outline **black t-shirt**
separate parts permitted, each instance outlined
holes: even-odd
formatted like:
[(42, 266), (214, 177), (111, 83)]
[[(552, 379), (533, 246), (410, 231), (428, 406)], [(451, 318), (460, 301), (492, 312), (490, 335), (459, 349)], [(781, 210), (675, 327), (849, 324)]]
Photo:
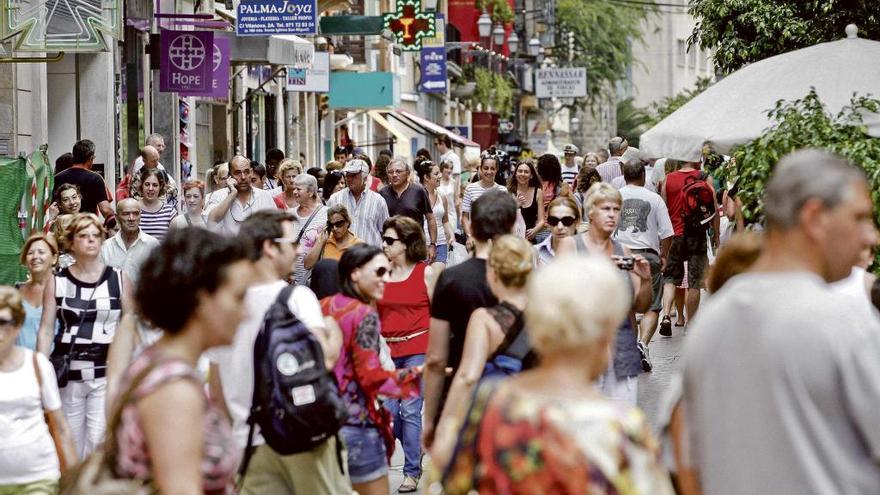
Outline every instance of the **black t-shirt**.
[[(492, 293), (486, 279), (486, 259), (471, 258), (463, 263), (452, 267), (442, 272), (436, 285), (431, 310), (431, 316), (450, 323), (450, 335), (448, 364), (454, 371), (458, 368), (462, 355), (468, 323), (473, 311), (481, 307), (490, 307), (499, 303)], [(448, 375), (444, 389), (444, 395), (452, 380)]]
[(98, 214), (98, 204), (103, 201), (112, 201), (109, 191), (102, 177), (98, 174), (92, 171), (77, 167), (71, 167), (55, 175), (55, 183), (53, 193), (53, 198), (55, 193), (61, 185), (68, 183), (78, 186), (82, 195), (81, 207), (80, 211), (84, 213), (93, 213)]
[[(421, 186), (417, 184), (410, 184), (399, 197), (391, 186), (384, 187), (379, 192), (387, 204), (389, 216), (402, 215), (414, 219), (420, 226), (424, 224), (426, 215), (432, 214), (433, 210), (430, 204), (430, 200), (427, 191)], [(430, 243), (429, 235), (426, 231), (426, 241)]]

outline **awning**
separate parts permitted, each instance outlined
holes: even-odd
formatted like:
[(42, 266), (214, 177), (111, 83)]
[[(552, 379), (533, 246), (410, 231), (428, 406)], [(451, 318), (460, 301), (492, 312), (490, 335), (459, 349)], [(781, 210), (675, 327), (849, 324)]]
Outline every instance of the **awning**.
[[(233, 63), (242, 63), (284, 65), (304, 69), (311, 68), (315, 50), (313, 43), (306, 39), (293, 35), (252, 36), (248, 37), (237, 37), (234, 32), (215, 31), (213, 36), (228, 38), (230, 43), (230, 58)], [(235, 12), (225, 9), (225, 4), (214, 1), (215, 10), (221, 17), (225, 17), (235, 23)]]
[(428, 133), (435, 135), (439, 135), (443, 134), (448, 135), (453, 142), (463, 147), (479, 147), (479, 144), (455, 133), (439, 125), (403, 109), (397, 108), (391, 114), (405, 123), (409, 122), (414, 124), (423, 129)]
[(388, 120), (377, 110), (371, 110), (367, 112), (374, 121), (389, 132), (395, 139), (397, 146), (395, 146), (394, 154), (402, 156), (408, 160), (412, 158), (411, 143), (411, 138), (415, 136), (412, 133), (400, 128)]

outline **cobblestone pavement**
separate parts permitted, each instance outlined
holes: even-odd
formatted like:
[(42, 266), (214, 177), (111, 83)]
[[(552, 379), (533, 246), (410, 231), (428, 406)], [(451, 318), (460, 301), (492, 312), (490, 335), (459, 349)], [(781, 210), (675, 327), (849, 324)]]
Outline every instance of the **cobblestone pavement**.
[[(654, 367), (652, 373), (644, 373), (639, 378), (638, 406), (645, 412), (652, 425), (656, 425), (657, 415), (657, 410), (674, 373), (678, 371), (681, 362), (680, 357), (685, 333), (683, 327), (673, 327), (673, 335), (669, 337), (663, 337), (656, 332), (649, 346), (649, 351)], [(389, 478), (390, 494), (398, 494), (397, 489), (403, 481), (403, 474), (402, 470), (404, 459), (402, 448), (398, 442), (391, 464)], [(420, 483), (420, 494), (425, 484)]]

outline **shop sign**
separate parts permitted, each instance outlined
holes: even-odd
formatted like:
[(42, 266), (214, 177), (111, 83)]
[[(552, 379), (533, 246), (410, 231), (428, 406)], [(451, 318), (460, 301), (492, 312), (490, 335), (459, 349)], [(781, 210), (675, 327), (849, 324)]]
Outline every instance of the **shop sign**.
[(469, 134), (470, 134), (468, 126), (445, 126), (446, 129), (451, 131), (456, 134), (465, 138), (469, 138)]
[(402, 51), (419, 51), (422, 47), (422, 39), (436, 36), (435, 19), (435, 14), (422, 12), (421, 7), (421, 0), (396, 0), (396, 12), (383, 14), (384, 28), (390, 30), (395, 36), (396, 42)]
[(293, 35), (315, 35), (318, 31), (318, 13), (317, 0), (242, 0), (238, 5), (236, 12), (236, 35), (241, 36), (260, 36), (284, 34)]
[(204, 93), (212, 90), (213, 54), (214, 35), (212, 31), (185, 31), (163, 30), (161, 36), (160, 92), (195, 92)]
[(326, 93), (330, 91), (330, 54), (327, 52), (315, 52), (312, 61), (312, 67), (304, 69), (289, 67), (287, 71), (287, 83), (286, 87), (288, 91), (305, 92), (315, 92)]
[(448, 84), (446, 51), (444, 47), (426, 47), (421, 49), (420, 58), (421, 78), (419, 86), (419, 91), (425, 93), (446, 93)]
[(190, 96), (211, 97), (221, 99), (228, 99), (228, 86), (230, 78), (230, 40), (227, 38), (215, 37), (213, 42), (212, 81), (210, 89), (204, 92), (194, 91), (180, 91), (181, 96)]
[(578, 98), (587, 96), (587, 79), (586, 68), (580, 67), (565, 67), (563, 68), (544, 68), (536, 70), (535, 81), (535, 93), (538, 98)]

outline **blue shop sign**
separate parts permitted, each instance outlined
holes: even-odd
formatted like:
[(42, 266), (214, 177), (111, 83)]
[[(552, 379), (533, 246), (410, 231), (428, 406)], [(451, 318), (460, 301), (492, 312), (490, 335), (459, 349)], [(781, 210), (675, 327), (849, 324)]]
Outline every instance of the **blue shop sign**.
[(425, 93), (446, 93), (448, 85), (447, 66), (446, 51), (444, 46), (439, 47), (422, 47), (420, 54), (421, 80), (419, 86), (419, 91)]
[(313, 35), (318, 33), (318, 15), (317, 0), (242, 0), (239, 4), (236, 11), (236, 35), (241, 36), (294, 35)]

